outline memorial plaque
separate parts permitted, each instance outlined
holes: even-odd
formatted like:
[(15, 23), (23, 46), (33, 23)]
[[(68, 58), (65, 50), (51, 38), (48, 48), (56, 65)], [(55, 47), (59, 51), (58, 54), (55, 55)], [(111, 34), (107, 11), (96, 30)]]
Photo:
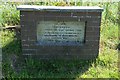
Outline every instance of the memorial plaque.
[(85, 22), (73, 21), (68, 22), (62, 21), (61, 22), (57, 21), (40, 21), (38, 25), (37, 26), (37, 40), (40, 45), (67, 45), (65, 46), (69, 45), (67, 46), (72, 45), (81, 45), (84, 41), (85, 26)]

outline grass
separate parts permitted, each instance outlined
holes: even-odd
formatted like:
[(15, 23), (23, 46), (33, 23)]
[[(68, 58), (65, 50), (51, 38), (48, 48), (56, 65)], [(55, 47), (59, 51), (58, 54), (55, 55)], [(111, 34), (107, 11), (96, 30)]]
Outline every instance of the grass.
[(18, 15), (20, 15), (18, 10), (16, 10), (16, 6), (20, 4), (18, 4), (13, 2), (14, 3), (6, 2), (0, 2), (0, 27), (3, 26), (1, 27), (9, 26), (18, 25), (20, 22), (20, 16)]
[[(3, 64), (3, 72), (4, 76), (8, 77), (9, 78), (13, 77), (14, 78), (28, 78), (32, 77), (43, 78), (62, 78), (60, 77), (67, 78), (76, 78), (74, 79), (83, 78), (118, 78), (118, 69), (117, 65), (118, 59), (118, 52), (116, 48), (118, 43), (117, 44), (118, 38), (119, 37), (115, 34), (118, 34), (117, 29), (118, 31), (118, 26), (116, 25), (112, 26), (112, 27), (110, 26), (104, 27), (104, 30), (101, 30), (101, 42), (100, 47), (101, 45), (99, 56), (95, 61), (90, 60), (90, 61), (71, 60), (70, 61), (60, 60), (42, 60), (38, 61), (36, 60), (28, 59), (23, 62), (18, 64), (17, 66), (20, 67), (21, 71), (18, 71), (19, 72), (18, 74), (16, 69), (16, 72), (15, 70), (11, 65), (12, 62), (11, 57), (15, 55), (18, 56), (21, 54), (20, 43), (20, 41), (16, 39), (14, 31), (3, 31), (2, 34), (2, 40), (3, 46), (2, 44), (3, 50), (3, 57), (5, 56)], [(111, 24), (108, 25), (112, 25), (112, 22)], [(110, 32), (107, 32), (108, 31)]]
[[(27, 59), (24, 60), (16, 63), (18, 65), (15, 65), (14, 64), (16, 62), (13, 60), (18, 59), (18, 58), (21, 54), (21, 49), (20, 40), (17, 39), (14, 31), (12, 31), (6, 30), (1, 32), (2, 36), (2, 40), (3, 56), (3, 64), (2, 62), (3, 69), (3, 73), (4, 77), (11, 78), (54, 78), (69, 78), (73, 80), (77, 80), (80, 78), (119, 78), (120, 75), (118, 73), (118, 49), (117, 47), (119, 43), (118, 34), (118, 24), (116, 21), (118, 17), (118, 15), (116, 15), (117, 11), (117, 10), (115, 7), (116, 4), (111, 5), (111, 3), (107, 8), (108, 8), (107, 11), (104, 11), (103, 14), (101, 25), (100, 45), (100, 50), (99, 57), (94, 60), (39, 60)], [(111, 12), (110, 7), (114, 8), (116, 10), (112, 10), (112, 14), (108, 14), (106, 13)], [(96, 5), (95, 3), (93, 4), (89, 4), (90, 5)], [(83, 4), (83, 5), (87, 5), (87, 4)], [(57, 2), (55, 5), (58, 4)], [(79, 3), (78, 5), (80, 5)], [(101, 6), (103, 6), (102, 4)]]

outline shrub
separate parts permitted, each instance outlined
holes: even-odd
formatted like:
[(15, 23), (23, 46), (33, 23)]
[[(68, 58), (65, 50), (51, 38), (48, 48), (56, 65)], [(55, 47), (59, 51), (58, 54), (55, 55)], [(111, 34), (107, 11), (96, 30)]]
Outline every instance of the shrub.
[(1, 22), (2, 26), (13, 25), (18, 25), (20, 20), (19, 15), (19, 11), (16, 10), (16, 8), (17, 4), (13, 3), (7, 3), (9, 2), (5, 3), (5, 2), (0, 6), (2, 7), (1, 12), (2, 24)]

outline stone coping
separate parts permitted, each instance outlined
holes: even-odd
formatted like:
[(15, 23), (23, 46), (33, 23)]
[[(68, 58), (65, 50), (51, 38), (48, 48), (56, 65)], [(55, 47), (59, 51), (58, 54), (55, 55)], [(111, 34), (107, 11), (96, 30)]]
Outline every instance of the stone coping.
[(97, 6), (45, 6), (31, 5), (19, 5), (18, 7), (17, 5), (17, 10), (26, 11), (50, 11), (63, 12), (102, 12), (103, 10), (104, 9)]

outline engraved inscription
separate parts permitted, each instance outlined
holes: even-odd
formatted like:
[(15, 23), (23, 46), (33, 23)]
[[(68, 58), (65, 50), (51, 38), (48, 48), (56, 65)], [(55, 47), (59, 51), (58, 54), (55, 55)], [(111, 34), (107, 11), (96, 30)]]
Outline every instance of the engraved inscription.
[(83, 43), (84, 39), (85, 23), (86, 22), (82, 22), (74, 21), (70, 22), (60, 21), (62, 22), (54, 21), (40, 21), (38, 25), (37, 26), (37, 40), (40, 45), (67, 45), (65, 46), (70, 45), (81, 45)]

